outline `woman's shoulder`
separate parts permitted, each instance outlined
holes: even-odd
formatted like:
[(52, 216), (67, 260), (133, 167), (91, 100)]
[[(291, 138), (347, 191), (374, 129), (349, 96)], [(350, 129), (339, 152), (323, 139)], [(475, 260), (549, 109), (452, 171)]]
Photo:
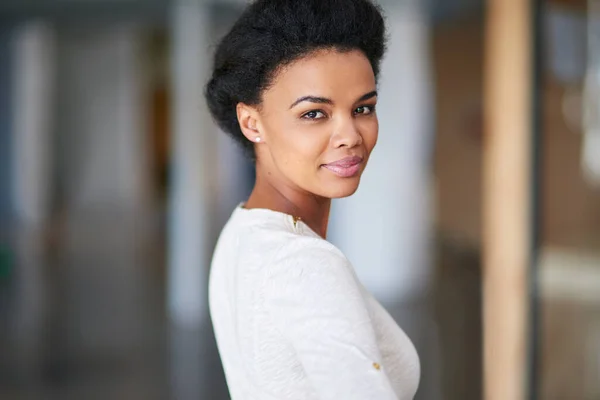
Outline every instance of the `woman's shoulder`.
[(316, 282), (331, 281), (346, 282), (356, 284), (357, 278), (353, 268), (348, 260), (340, 250), (329, 242), (323, 239), (310, 236), (297, 236), (292, 240), (286, 240), (281, 242), (277, 250), (273, 255), (265, 271), (267, 280), (273, 282), (277, 282), (293, 280), (298, 283), (303, 282), (309, 287), (313, 287)]
[(279, 244), (274, 260), (279, 263), (284, 262), (306, 261), (315, 262), (323, 261), (328, 263), (345, 264), (348, 262), (342, 252), (335, 246), (326, 240), (319, 237), (298, 235), (292, 234), (283, 235), (282, 239)]
[(221, 239), (227, 238), (228, 246), (234, 241), (237, 254), (254, 254), (275, 269), (285, 265), (302, 265), (308, 268), (312, 266), (324, 264), (342, 266), (348, 266), (348, 261), (341, 251), (331, 243), (322, 238), (301, 221), (295, 221), (292, 216), (268, 210), (256, 209), (249, 210), (238, 207), (234, 212), (221, 235)]

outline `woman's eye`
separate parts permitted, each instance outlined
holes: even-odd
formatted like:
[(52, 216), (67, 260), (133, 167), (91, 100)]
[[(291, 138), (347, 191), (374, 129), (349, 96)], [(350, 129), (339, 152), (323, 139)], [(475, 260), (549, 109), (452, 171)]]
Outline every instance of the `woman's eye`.
[(306, 113), (302, 116), (302, 118), (309, 119), (320, 119), (325, 117), (325, 114), (321, 111), (317, 110), (313, 110)]
[(354, 112), (355, 115), (366, 115), (371, 114), (374, 110), (374, 106), (361, 106), (357, 108), (356, 108)]

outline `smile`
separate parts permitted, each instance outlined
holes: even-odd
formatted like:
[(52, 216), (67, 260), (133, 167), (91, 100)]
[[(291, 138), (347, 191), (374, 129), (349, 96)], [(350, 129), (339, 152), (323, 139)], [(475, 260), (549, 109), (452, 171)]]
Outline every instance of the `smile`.
[(340, 177), (346, 178), (356, 176), (360, 170), (362, 164), (364, 160), (360, 157), (356, 156), (352, 156), (330, 163), (321, 166), (329, 170)]

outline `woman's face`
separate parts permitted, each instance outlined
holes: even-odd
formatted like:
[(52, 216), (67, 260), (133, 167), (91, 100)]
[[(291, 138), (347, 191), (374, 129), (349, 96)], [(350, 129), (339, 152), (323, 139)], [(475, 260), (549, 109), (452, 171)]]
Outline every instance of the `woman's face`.
[(375, 77), (368, 59), (359, 51), (340, 52), (333, 50), (322, 50), (295, 62), (281, 70), (276, 76), (271, 87), (264, 92), (261, 107), (255, 111), (255, 120), (248, 123), (254, 128), (249, 139), (254, 141), (256, 135), (260, 136), (261, 140), (256, 146), (257, 161), (275, 185), (284, 185), (291, 189), (327, 198), (341, 198), (353, 194), (358, 187), (361, 176), (378, 136), (378, 121), (375, 109), (377, 98)]

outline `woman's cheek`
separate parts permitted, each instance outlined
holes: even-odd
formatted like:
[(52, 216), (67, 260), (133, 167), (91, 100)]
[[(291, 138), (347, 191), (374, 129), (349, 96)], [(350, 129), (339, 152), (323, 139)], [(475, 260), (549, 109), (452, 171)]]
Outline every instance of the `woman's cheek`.
[(311, 129), (304, 128), (295, 132), (294, 148), (298, 154), (302, 156), (306, 161), (310, 161), (315, 158), (319, 157), (320, 155), (327, 146), (329, 140), (324, 130), (320, 129), (313, 129), (316, 127), (311, 127)]

